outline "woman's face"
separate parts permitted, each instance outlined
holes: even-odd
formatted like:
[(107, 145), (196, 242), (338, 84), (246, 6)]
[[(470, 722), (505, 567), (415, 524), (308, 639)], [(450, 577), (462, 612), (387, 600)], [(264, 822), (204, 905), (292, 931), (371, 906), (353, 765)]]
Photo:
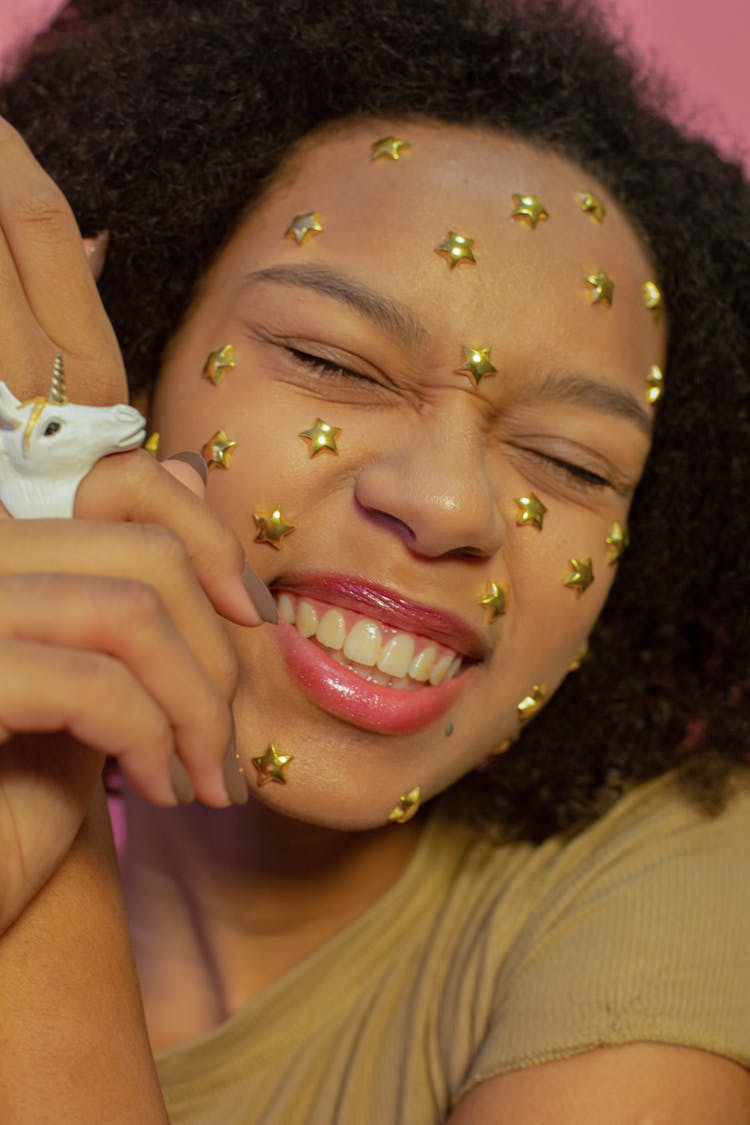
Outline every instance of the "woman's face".
[[(276, 592), (284, 619), (277, 628), (230, 629), (242, 669), (235, 705), (239, 747), (248, 775), (271, 741), (290, 761), (285, 783), (258, 787), (258, 798), (296, 816), (341, 828), (383, 824), (401, 796), (419, 785), (426, 800), (475, 766), (534, 716), (519, 703), (554, 693), (593, 626), (617, 570), (607, 538), (626, 515), (649, 448), (648, 374), (664, 361), (665, 325), (644, 303), (643, 284), (654, 280), (653, 267), (629, 224), (596, 181), (562, 159), (490, 132), (442, 125), (374, 121), (306, 142), (222, 251), (171, 348), (156, 396), (153, 423), (162, 435), (162, 450), (201, 449), (220, 428), (237, 446), (210, 474), (207, 498), (239, 535), (250, 564)], [(235, 366), (216, 384), (200, 375), (209, 353), (233, 344)], [(258, 517), (279, 512), (294, 529), (276, 544), (258, 540)], [(451, 232), (473, 240), (473, 263), (436, 252)], [(408, 140), (398, 159), (371, 159), (370, 144), (387, 134)], [(284, 236), (294, 217), (317, 211), (322, 231), (298, 240)], [(514, 196), (537, 196), (549, 217), (513, 217)], [(339, 429), (333, 445), (311, 456), (317, 419)], [(615, 283), (610, 305), (587, 279), (601, 271)], [(603, 223), (581, 205), (588, 191), (607, 207)], [(501, 593), (492, 606), (480, 604), (494, 582)]]

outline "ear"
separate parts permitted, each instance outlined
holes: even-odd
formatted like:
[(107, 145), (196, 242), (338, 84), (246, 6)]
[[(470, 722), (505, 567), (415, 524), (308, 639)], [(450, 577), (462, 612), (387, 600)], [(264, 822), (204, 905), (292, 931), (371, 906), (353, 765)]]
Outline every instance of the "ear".
[(22, 425), (22, 419), (18, 417), (17, 411), (21, 404), (19, 400), (15, 397), (4, 382), (0, 380), (0, 423), (4, 428), (16, 429)]

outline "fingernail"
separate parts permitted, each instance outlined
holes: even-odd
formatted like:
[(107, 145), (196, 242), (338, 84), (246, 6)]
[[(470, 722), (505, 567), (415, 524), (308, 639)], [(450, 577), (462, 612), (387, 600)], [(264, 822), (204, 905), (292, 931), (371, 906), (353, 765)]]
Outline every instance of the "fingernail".
[(109, 232), (105, 230), (97, 233), (94, 237), (83, 238), (82, 242), (84, 250), (94, 277), (98, 280), (104, 265), (109, 237)]
[(193, 451), (181, 451), (170, 456), (167, 460), (171, 461), (176, 460), (187, 464), (199, 474), (205, 487), (208, 480), (208, 468), (205, 460), (200, 454)]
[(243, 766), (242, 765), (233, 739), (225, 756), (223, 767), (224, 784), (228, 795), (233, 804), (243, 805), (248, 802), (249, 793)]
[(190, 778), (184, 765), (174, 753), (170, 759), (169, 768), (169, 776), (171, 785), (174, 793), (178, 801), (182, 804), (187, 804), (192, 803), (195, 799), (195, 792)]
[(264, 622), (278, 624), (278, 610), (274, 599), (269, 589), (256, 573), (251, 569), (249, 565), (245, 564), (242, 576), (243, 584), (250, 598), (258, 613)]

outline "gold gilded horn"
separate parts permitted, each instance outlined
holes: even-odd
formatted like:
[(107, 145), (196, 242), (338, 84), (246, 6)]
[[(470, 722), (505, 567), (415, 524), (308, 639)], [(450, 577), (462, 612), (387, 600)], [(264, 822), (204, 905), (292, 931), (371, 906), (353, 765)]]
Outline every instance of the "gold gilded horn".
[(61, 353), (58, 353), (55, 358), (53, 367), (53, 371), (49, 395), (47, 401), (51, 404), (62, 405), (66, 405), (68, 401), (66, 392), (63, 359)]

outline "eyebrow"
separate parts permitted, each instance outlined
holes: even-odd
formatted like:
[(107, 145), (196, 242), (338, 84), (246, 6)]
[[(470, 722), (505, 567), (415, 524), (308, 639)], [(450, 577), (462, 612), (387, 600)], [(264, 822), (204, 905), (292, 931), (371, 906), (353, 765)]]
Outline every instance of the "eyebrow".
[(305, 264), (298, 266), (272, 266), (254, 272), (246, 276), (244, 284), (251, 285), (259, 281), (263, 281), (285, 286), (307, 288), (343, 302), (397, 340), (412, 347), (422, 348), (428, 340), (428, 333), (422, 324), (404, 304), (373, 290), (363, 283), (320, 265)]
[(549, 374), (533, 389), (535, 398), (580, 404), (603, 414), (614, 415), (633, 422), (649, 439), (652, 434), (652, 419), (650, 415), (633, 394), (627, 390), (605, 384), (581, 375), (563, 372), (558, 374)]

